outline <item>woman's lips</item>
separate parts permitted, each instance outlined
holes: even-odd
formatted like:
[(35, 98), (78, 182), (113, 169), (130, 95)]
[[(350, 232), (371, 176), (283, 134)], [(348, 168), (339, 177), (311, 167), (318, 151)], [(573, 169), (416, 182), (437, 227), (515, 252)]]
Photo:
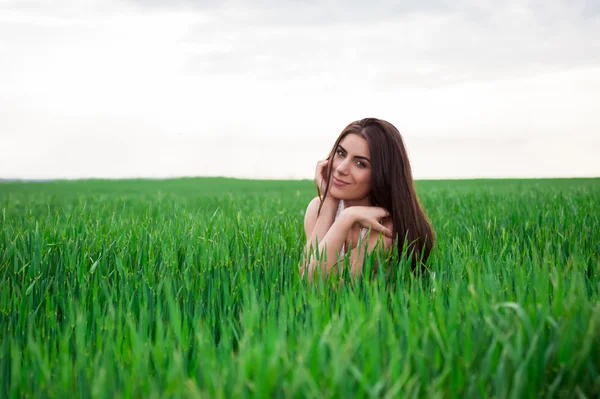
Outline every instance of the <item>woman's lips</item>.
[(342, 187), (348, 185), (349, 183), (344, 182), (334, 177), (333, 178), (333, 183), (337, 186)]

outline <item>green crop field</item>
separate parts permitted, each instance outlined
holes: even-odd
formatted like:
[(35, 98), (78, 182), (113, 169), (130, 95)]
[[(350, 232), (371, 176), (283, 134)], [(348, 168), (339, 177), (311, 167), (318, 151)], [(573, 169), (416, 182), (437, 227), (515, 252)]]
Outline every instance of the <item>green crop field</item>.
[(195, 179), (104, 181), (99, 180), (0, 184), (0, 397), (150, 398), (155, 397), (384, 397), (475, 397), (600, 397), (600, 179), (417, 181), (417, 191), (438, 235), (427, 275), (411, 275), (402, 260), (392, 281), (385, 281), (381, 274), (333, 289), (330, 284), (311, 285), (300, 279), (297, 267), (304, 243), (303, 214), (316, 189), (310, 181), (256, 181), (210, 178)]

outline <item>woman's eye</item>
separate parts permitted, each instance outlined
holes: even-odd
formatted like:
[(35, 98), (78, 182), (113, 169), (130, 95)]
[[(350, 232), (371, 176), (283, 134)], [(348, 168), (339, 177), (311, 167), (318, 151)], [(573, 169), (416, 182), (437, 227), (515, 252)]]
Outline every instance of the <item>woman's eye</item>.
[(359, 161), (358, 163), (357, 161), (357, 165), (362, 168), (366, 167), (366, 166), (363, 162)]
[(342, 156), (343, 156), (343, 152), (341, 150), (337, 150), (336, 153), (337, 155)]

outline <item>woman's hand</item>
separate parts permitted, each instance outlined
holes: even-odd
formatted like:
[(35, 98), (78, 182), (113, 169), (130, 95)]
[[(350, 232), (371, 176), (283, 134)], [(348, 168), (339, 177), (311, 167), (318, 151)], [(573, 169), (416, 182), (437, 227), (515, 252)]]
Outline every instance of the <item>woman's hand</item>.
[(327, 176), (327, 166), (329, 162), (329, 158), (324, 160), (318, 161), (315, 172), (315, 176), (314, 181), (317, 186), (319, 191), (319, 195), (323, 194), (328, 185)]
[(343, 216), (350, 218), (352, 222), (359, 223), (362, 227), (381, 232), (389, 238), (392, 238), (392, 231), (382, 224), (383, 219), (389, 217), (390, 213), (382, 207), (370, 206), (353, 206), (344, 209), (342, 212)]

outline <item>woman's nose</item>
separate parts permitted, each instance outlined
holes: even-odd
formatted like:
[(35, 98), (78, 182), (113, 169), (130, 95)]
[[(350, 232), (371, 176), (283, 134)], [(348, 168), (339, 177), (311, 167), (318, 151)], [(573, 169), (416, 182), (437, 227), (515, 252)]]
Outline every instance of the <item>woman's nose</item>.
[(339, 164), (338, 165), (336, 169), (336, 171), (340, 174), (346, 175), (348, 172), (348, 167), (347, 160), (345, 160)]

